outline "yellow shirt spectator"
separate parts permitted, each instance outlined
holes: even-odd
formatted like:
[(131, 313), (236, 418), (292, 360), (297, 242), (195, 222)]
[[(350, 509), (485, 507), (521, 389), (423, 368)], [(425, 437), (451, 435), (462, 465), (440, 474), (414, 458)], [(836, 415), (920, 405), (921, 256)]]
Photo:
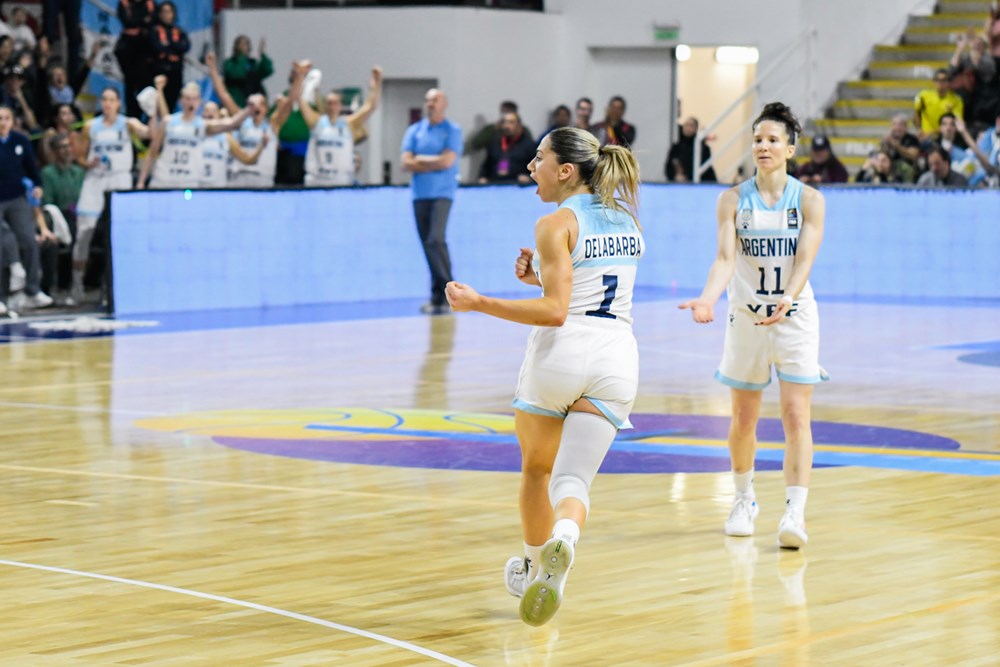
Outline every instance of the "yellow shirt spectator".
[(940, 68), (935, 74), (934, 80), (936, 89), (932, 90), (924, 90), (917, 94), (914, 103), (914, 107), (916, 115), (915, 125), (920, 128), (921, 134), (925, 135), (937, 132), (941, 116), (948, 112), (953, 113), (957, 118), (962, 118), (964, 109), (963, 100), (948, 87), (948, 75), (946, 70)]

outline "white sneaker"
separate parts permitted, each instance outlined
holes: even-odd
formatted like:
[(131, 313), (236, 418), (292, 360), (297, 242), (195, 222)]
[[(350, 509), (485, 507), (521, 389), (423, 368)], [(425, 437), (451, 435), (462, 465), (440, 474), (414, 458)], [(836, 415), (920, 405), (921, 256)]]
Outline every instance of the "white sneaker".
[(552, 537), (542, 547), (538, 574), (525, 590), (520, 607), (520, 614), (523, 621), (531, 626), (539, 626), (549, 621), (560, 607), (567, 577), (574, 558), (574, 546), (570, 541), (561, 537)]
[(808, 537), (805, 528), (805, 522), (802, 513), (796, 508), (788, 506), (782, 518), (779, 523), (778, 532), (778, 544), (781, 548), (794, 549), (799, 549), (807, 543)]
[(508, 591), (512, 596), (519, 598), (523, 597), (524, 592), (528, 584), (527, 578), (528, 574), (528, 564), (524, 557), (513, 556), (507, 561), (504, 572), (505, 584)]
[(31, 309), (39, 309), (49, 307), (55, 302), (50, 296), (39, 290), (35, 295), (25, 295), (24, 302), (25, 307)]
[(9, 266), (10, 273), (9, 286), (9, 292), (13, 293), (24, 289), (26, 282), (26, 272), (23, 266), (20, 262), (15, 262)]
[(731, 513), (725, 523), (725, 534), (729, 536), (752, 536), (754, 532), (754, 522), (760, 511), (754, 497), (747, 497), (737, 493), (734, 498)]

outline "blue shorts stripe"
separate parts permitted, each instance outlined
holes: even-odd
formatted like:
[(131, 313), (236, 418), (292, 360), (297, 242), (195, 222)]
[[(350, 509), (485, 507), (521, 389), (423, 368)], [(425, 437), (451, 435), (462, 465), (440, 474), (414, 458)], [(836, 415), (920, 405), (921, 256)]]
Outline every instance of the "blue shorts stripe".
[(752, 383), (739, 381), (725, 376), (718, 371), (716, 371), (714, 377), (716, 380), (726, 385), (736, 389), (749, 390), (761, 390), (767, 387), (771, 382), (770, 377), (766, 383)]
[(586, 396), (582, 396), (589, 401), (619, 430), (629, 427), (612, 412), (601, 400)]
[(535, 406), (528, 403), (521, 399), (515, 398), (512, 402), (512, 406), (516, 409), (529, 413), (559, 418), (565, 418), (566, 414)]

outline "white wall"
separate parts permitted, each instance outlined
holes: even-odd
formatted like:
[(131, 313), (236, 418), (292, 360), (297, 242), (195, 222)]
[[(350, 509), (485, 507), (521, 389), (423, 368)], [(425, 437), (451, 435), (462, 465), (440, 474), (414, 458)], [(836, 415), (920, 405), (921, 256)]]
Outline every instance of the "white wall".
[[(698, 46), (729, 44), (757, 46), (761, 55), (758, 73), (766, 71), (793, 39), (812, 26), (817, 29), (814, 65), (807, 79), (804, 48), (778, 65), (776, 81), (763, 87), (760, 100), (781, 98), (797, 109), (818, 110), (834, 92), (838, 82), (853, 75), (875, 42), (899, 35), (908, 12), (929, 12), (934, 0), (837, 0), (772, 0), (766, 4), (734, 0), (547, 0), (545, 13), (446, 8), (228, 10), (223, 14), (224, 45), (227, 52), (235, 35), (265, 36), (277, 73), (265, 83), (273, 94), (283, 88), (292, 59), (308, 57), (324, 72), (324, 88), (365, 85), (372, 64), (382, 64), (387, 77), (436, 79), (451, 98), (450, 116), (468, 132), (496, 117), (498, 102), (509, 97), (519, 102), (525, 122), (536, 134), (545, 129), (549, 109), (561, 103), (571, 105), (580, 95), (595, 95), (587, 89), (593, 48), (645, 48), (656, 46), (653, 29), (655, 24), (680, 24), (680, 42)], [(644, 173), (660, 175), (668, 145), (643, 145), (643, 137), (654, 136), (660, 144), (665, 133), (639, 127), (638, 148), (643, 150)], [(377, 183), (381, 171), (376, 159), (366, 161), (369, 179)], [(653, 106), (640, 95), (627, 98), (631, 109)], [(607, 100), (595, 99), (598, 115)], [(664, 110), (661, 122), (668, 126), (668, 112)]]

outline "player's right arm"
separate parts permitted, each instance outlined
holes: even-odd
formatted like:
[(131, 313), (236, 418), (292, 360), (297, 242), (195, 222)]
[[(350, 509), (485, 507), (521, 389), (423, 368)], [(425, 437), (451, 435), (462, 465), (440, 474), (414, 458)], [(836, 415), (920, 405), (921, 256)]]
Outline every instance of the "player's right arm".
[(700, 296), (679, 305), (679, 309), (690, 309), (695, 322), (706, 323), (714, 321), (714, 306), (731, 280), (736, 267), (736, 235), (735, 218), (738, 201), (738, 188), (734, 187), (727, 190), (720, 195), (717, 206), (718, 243), (716, 258), (711, 267), (706, 283)]
[(515, 260), (515, 276), (521, 281), (527, 284), (541, 287), (541, 283), (533, 269), (533, 250), (529, 248), (521, 248), (519, 257)]

